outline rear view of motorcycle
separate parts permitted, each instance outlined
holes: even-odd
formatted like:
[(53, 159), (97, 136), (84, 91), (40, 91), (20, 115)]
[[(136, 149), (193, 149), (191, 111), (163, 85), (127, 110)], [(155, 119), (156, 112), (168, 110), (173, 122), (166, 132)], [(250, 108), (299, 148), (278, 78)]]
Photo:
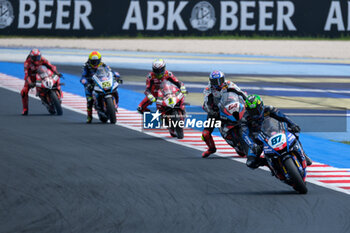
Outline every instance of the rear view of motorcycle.
[(185, 106), (184, 101), (185, 97), (183, 93), (181, 93), (180, 89), (172, 83), (170, 81), (164, 80), (161, 84), (158, 91), (158, 95), (156, 105), (157, 103), (157, 108), (161, 113), (164, 120), (168, 128), (169, 132), (172, 137), (176, 137), (181, 140), (184, 136), (184, 130), (182, 125), (181, 127), (180, 121), (184, 122), (185, 118)]
[(111, 124), (115, 124), (117, 120), (116, 116), (117, 108), (117, 103), (116, 103), (118, 82), (115, 79), (113, 74), (111, 70), (107, 67), (100, 66), (97, 70), (93, 77), (95, 83), (93, 91), (94, 107), (96, 109), (99, 118), (101, 122), (105, 123), (109, 120)]
[(257, 138), (263, 143), (263, 149), (267, 163), (274, 176), (275, 176), (280, 180), (293, 187), (298, 192), (301, 194), (306, 194), (308, 190), (307, 189), (305, 180), (306, 176), (306, 160), (300, 143), (296, 136), (290, 132), (288, 130), (286, 123), (280, 122), (273, 118), (267, 117), (264, 121), (262, 131)]
[(40, 98), (42, 102), (43, 105), (45, 105), (49, 112), (49, 113), (53, 115), (53, 114), (62, 115), (63, 113), (61, 105), (62, 93), (60, 90), (60, 78), (59, 76), (55, 74), (45, 66), (40, 66), (38, 69), (36, 76), (36, 80), (37, 94)]

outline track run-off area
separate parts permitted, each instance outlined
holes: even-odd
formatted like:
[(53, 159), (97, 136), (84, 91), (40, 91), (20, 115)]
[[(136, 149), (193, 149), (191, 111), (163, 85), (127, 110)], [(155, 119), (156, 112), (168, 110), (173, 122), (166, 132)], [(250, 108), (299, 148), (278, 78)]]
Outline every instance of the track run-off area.
[[(196, 129), (186, 129), (184, 140), (171, 139), (166, 130), (148, 131), (142, 130), (142, 116), (137, 113), (134, 105), (142, 95), (138, 90), (120, 87), (120, 99), (135, 97), (130, 101), (122, 100), (117, 117), (117, 125), (99, 124), (95, 115), (94, 124), (85, 125), (86, 103), (82, 91), (82, 86), (70, 85), (75, 82), (80, 71), (76, 60), (72, 67), (51, 57), (50, 51), (41, 50), (53, 64), (57, 63), (65, 77), (64, 98), (64, 116), (50, 116), (35, 96), (35, 92), (31, 92), (29, 117), (20, 116), (21, 104), (19, 92), (23, 85), (23, 70), (8, 71), (10, 67), (19, 67), (18, 56), (9, 61), (3, 61), (0, 66), (0, 115), (2, 135), (0, 173), (2, 178), (0, 206), (3, 210), (0, 219), (0, 232), (209, 232), (350, 232), (350, 224), (347, 217), (350, 212), (350, 170), (346, 162), (332, 162), (332, 157), (319, 156), (319, 160), (310, 153), (315, 162), (308, 170), (307, 182), (309, 191), (307, 195), (298, 195), (291, 188), (272, 177), (267, 169), (250, 170), (244, 165), (245, 159), (240, 157), (217, 135), (215, 139), (218, 149), (217, 156), (201, 159), (201, 153), (206, 147), (200, 138), (201, 132)], [(308, 142), (322, 143), (329, 140), (308, 135), (304, 135)], [(347, 145), (329, 141), (330, 147), (340, 145), (337, 153), (346, 152)], [(133, 72), (129, 67), (106, 61), (110, 66)], [(336, 66), (325, 61), (321, 64), (314, 61), (319, 66)], [(69, 61), (72, 55), (60, 55), (62, 60)], [(346, 81), (347, 77), (339, 71), (338, 78)], [(150, 53), (146, 59), (148, 63), (153, 60)], [(200, 65), (193, 72), (204, 71)], [(254, 67), (256, 61), (249, 61), (249, 66)], [(189, 106), (190, 111), (196, 111), (196, 106)], [(202, 64), (194, 58), (188, 58), (195, 63)], [(134, 69), (147, 70), (147, 66)], [(85, 59), (81, 59), (80, 64), (84, 63)]]

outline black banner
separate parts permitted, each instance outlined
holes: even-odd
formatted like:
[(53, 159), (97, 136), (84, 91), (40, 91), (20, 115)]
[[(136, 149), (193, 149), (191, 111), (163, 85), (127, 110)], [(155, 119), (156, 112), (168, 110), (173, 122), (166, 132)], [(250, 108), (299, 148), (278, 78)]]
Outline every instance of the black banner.
[(106, 0), (0, 0), (0, 35), (56, 36), (74, 37), (101, 36), (136, 36), (140, 35), (151, 36), (217, 36), (224, 35), (257, 36), (304, 37), (334, 37), (349, 36), (350, 26), (350, 2), (346, 1), (316, 0), (242, 0), (238, 1), (218, 0), (211, 1), (189, 0), (185, 1), (179, 0), (166, 1), (162, 0), (124, 0), (120, 1)]

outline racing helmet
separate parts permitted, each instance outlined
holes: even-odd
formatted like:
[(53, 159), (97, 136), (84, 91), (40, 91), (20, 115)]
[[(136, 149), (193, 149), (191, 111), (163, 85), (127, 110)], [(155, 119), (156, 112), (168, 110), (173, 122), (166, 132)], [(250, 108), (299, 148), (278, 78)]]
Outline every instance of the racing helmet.
[(247, 111), (250, 116), (255, 117), (260, 117), (263, 115), (264, 109), (264, 105), (262, 100), (260, 96), (258, 95), (252, 94), (254, 95), (248, 95), (248, 96), (245, 102), (245, 106)]
[(215, 70), (215, 71), (212, 72), (209, 76), (209, 80), (211, 85), (218, 89), (222, 89), (221, 88), (223, 85), (225, 81), (225, 76), (223, 72)]
[(95, 51), (94, 51), (90, 53), (89, 57), (88, 62), (92, 68), (98, 68), (102, 63), (101, 61), (102, 57), (101, 59), (101, 54), (99, 52)]
[(152, 65), (152, 69), (157, 78), (160, 79), (164, 76), (166, 65), (165, 61), (162, 59), (157, 59), (153, 61)]
[(30, 52), (29, 56), (32, 62), (36, 65), (40, 62), (41, 58), (41, 54), (39, 50), (40, 49), (32, 49)]

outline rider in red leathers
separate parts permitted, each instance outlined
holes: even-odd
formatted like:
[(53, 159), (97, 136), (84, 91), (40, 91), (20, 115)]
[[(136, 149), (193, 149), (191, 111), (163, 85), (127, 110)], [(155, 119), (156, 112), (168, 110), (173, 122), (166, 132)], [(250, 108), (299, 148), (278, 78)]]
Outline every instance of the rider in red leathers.
[[(26, 61), (24, 62), (24, 66), (25, 78), (24, 76), (25, 83), (23, 88), (21, 92), (22, 102), (23, 106), (23, 110), (22, 115), (28, 115), (28, 93), (31, 88), (35, 87), (36, 83), (36, 73), (39, 66), (45, 66), (49, 69), (54, 73), (61, 77), (61, 74), (57, 72), (56, 66), (52, 65), (48, 60), (41, 56), (40, 50), (36, 49), (32, 49), (27, 57)], [(57, 86), (60, 91), (60, 89), (59, 80)]]
[(164, 60), (162, 59), (158, 59), (153, 62), (152, 67), (153, 72), (150, 72), (147, 77), (146, 82), (146, 88), (145, 92), (144, 92), (146, 96), (139, 105), (137, 109), (141, 114), (144, 112), (148, 112), (150, 111), (147, 107), (156, 101), (157, 95), (158, 95), (157, 91), (158, 91), (162, 82), (162, 81), (167, 80), (169, 81), (178, 87), (182, 93), (186, 94), (187, 92), (185, 87), (184, 84), (175, 77), (172, 72), (166, 70), (166, 64)]

